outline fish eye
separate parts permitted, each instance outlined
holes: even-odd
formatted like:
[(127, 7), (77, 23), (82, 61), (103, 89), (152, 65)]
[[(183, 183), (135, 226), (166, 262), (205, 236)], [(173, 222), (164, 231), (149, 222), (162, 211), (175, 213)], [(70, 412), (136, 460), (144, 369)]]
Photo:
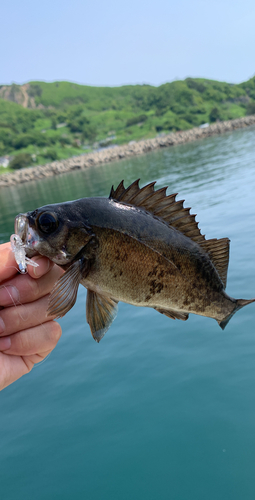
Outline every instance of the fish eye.
[(37, 222), (39, 230), (47, 234), (53, 233), (57, 228), (58, 226), (58, 221), (55, 215), (51, 214), (53, 213), (43, 212), (38, 218)]

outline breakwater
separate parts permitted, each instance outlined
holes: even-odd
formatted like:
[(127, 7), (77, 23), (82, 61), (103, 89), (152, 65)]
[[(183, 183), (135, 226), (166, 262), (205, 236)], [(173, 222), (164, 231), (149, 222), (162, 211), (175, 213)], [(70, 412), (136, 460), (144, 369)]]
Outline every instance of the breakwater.
[(215, 135), (218, 135), (238, 129), (248, 127), (255, 124), (255, 115), (245, 117), (227, 121), (214, 123), (204, 128), (197, 127), (189, 130), (172, 133), (163, 136), (131, 143), (112, 148), (108, 148), (64, 160), (55, 161), (41, 166), (31, 167), (19, 170), (12, 173), (4, 174), (0, 176), (0, 188), (53, 176), (72, 171), (73, 170), (80, 170), (106, 163), (138, 155), (144, 154), (163, 147), (168, 147), (194, 141)]

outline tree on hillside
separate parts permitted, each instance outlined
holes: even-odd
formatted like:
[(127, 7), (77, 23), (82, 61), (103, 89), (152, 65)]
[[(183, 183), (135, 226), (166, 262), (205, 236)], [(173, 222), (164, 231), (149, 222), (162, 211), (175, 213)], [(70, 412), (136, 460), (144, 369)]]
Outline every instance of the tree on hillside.
[(30, 165), (31, 163), (31, 155), (27, 153), (21, 153), (17, 155), (10, 161), (9, 168), (14, 169), (19, 169), (24, 168)]
[(82, 140), (84, 141), (88, 141), (91, 143), (95, 140), (97, 133), (96, 127), (90, 124), (91, 123), (86, 123), (83, 125), (82, 132)]
[(28, 90), (28, 95), (31, 97), (36, 97), (36, 96), (40, 97), (42, 93), (42, 88), (37, 84), (30, 84)]
[(209, 118), (210, 122), (215, 122), (220, 119), (220, 113), (218, 108), (216, 107), (215, 107), (210, 111)]
[(255, 114), (255, 102), (250, 101), (247, 106), (247, 115), (251, 115)]

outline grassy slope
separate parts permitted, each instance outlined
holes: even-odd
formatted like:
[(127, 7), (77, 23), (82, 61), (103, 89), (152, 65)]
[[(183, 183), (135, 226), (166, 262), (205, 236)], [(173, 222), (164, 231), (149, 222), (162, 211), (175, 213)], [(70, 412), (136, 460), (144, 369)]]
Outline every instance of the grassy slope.
[[(34, 98), (37, 109), (25, 109), (17, 103), (0, 99), (0, 155), (26, 153), (34, 155), (34, 163), (43, 163), (55, 158), (65, 158), (83, 152), (82, 145), (90, 145), (95, 141), (111, 141), (117, 144), (155, 136), (157, 133), (188, 129), (206, 122), (237, 118), (255, 111), (255, 77), (247, 82), (237, 85), (203, 79), (190, 79), (169, 83), (156, 87), (145, 85), (114, 87), (90, 87), (67, 82), (30, 82), (28, 90), (29, 95)], [(12, 91), (12, 100), (16, 92), (21, 91), (18, 85)], [(67, 124), (60, 128), (56, 126), (61, 123)]]

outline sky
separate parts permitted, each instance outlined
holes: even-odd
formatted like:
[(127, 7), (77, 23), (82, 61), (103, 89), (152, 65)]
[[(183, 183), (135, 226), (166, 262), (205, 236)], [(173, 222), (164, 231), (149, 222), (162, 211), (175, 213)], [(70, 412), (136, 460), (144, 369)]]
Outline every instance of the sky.
[(23, 83), (30, 81), (70, 81), (82, 84), (97, 86), (118, 86), (126, 84), (145, 84), (158, 85), (175, 80), (190, 77), (199, 77), (237, 83), (245, 81), (255, 75), (255, 0), (131, 0), (123, 2), (122, 0), (73, 0), (66, 2), (62, 0), (13, 0), (8, 2), (1, 2), (1, 29), (0, 84)]

